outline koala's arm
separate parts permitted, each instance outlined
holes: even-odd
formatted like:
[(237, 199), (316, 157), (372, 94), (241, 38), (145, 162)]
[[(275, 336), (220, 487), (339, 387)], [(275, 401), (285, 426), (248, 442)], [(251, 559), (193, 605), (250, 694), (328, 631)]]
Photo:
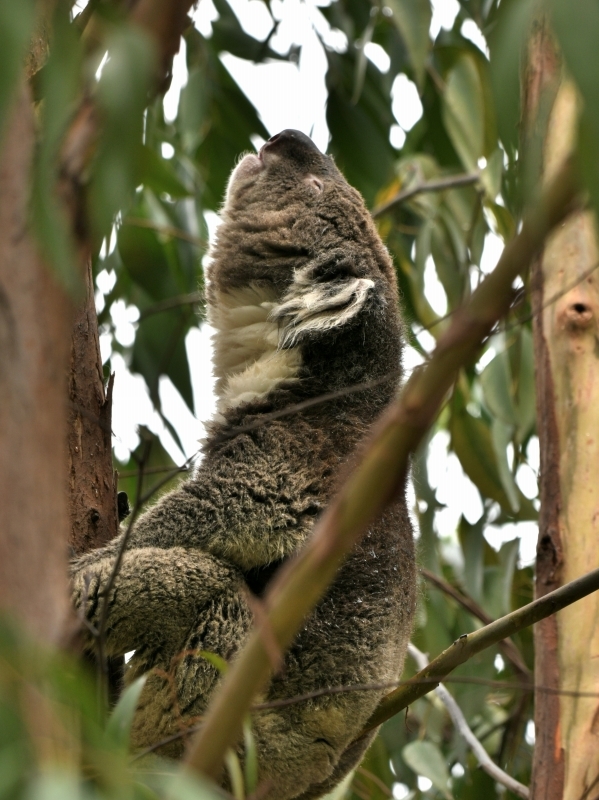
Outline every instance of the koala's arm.
[[(148, 547), (126, 551), (109, 596), (106, 635), (107, 655), (119, 655), (138, 647), (160, 648), (167, 644), (175, 648), (184, 641), (194, 621), (215, 595), (240, 591), (243, 585), (242, 574), (232, 566), (201, 552), (177, 547), (167, 549)], [(95, 562), (82, 565), (75, 563), (73, 573), (73, 598), (76, 609), (97, 629), (100, 625), (102, 610), (115, 559), (111, 556), (96, 558)]]

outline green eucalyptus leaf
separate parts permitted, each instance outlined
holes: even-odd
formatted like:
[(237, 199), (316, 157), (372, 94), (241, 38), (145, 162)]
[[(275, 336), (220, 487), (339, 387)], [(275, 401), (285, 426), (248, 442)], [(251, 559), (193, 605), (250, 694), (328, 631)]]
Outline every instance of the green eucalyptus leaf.
[[(262, 62), (268, 59), (286, 60), (290, 54), (282, 54), (272, 49), (269, 44), (269, 37), (263, 42), (245, 32), (232, 8), (226, 0), (214, 0), (214, 4), (219, 16), (213, 24), (212, 43), (220, 51), (226, 51), (237, 57), (256, 63)], [(277, 27), (273, 17), (272, 24), (272, 33)]]
[(34, 28), (36, 12), (36, 3), (32, 0), (21, 0), (17, 4), (11, 0), (0, 0), (0, 138), (2, 134), (2, 129), (7, 119), (9, 107), (15, 93), (18, 79), (22, 71), (23, 62)]
[(248, 793), (251, 794), (255, 791), (258, 785), (258, 756), (256, 743), (251, 724), (251, 717), (247, 716), (244, 722), (243, 732), (245, 752), (244, 757), (244, 769), (245, 785)]
[(495, 445), (492, 437), (491, 426), (484, 419), (474, 417), (467, 411), (463, 393), (456, 388), (449, 426), (451, 437), (451, 447), (458, 457), (465, 473), (476, 486), (484, 497), (495, 500), (509, 516), (524, 520), (537, 520), (537, 514), (531, 501), (516, 487), (516, 493), (518, 512), (515, 513), (513, 504), (506, 492), (498, 464)]
[(507, 447), (512, 442), (514, 431), (513, 426), (505, 423), (498, 418), (494, 418), (491, 423), (491, 433), (498, 471), (501, 482), (507, 496), (513, 513), (516, 514), (520, 508), (519, 495), (518, 488), (513, 475), (510, 469), (507, 458)]
[(180, 94), (179, 112), (177, 123), (180, 127), (184, 146), (186, 150), (191, 150), (198, 145), (210, 123), (208, 112), (210, 90), (205, 84), (205, 77), (198, 67), (190, 69), (187, 83)]
[(77, 774), (56, 768), (45, 770), (33, 779), (25, 794), (25, 800), (91, 800), (96, 793), (83, 785)]
[(490, 61), (490, 77), (495, 100), (499, 133), (504, 144), (510, 151), (518, 147), (519, 127), (521, 115), (520, 108), (521, 74), (522, 60), (526, 41), (531, 32), (531, 21), (534, 4), (533, 0), (502, 0), (495, 23), (487, 36), (491, 56)]
[(403, 758), (414, 772), (429, 779), (435, 788), (439, 790), (445, 798), (452, 798), (448, 790), (449, 780), (449, 774), (444, 756), (440, 749), (433, 743), (426, 740), (412, 742), (405, 746), (402, 752)]
[(118, 701), (111, 713), (106, 728), (106, 734), (109, 740), (119, 747), (126, 748), (129, 742), (130, 731), (135, 711), (137, 707), (141, 693), (144, 687), (147, 676), (144, 675), (134, 681), (125, 688)]
[(433, 231), (431, 250), (435, 264), (436, 271), (447, 296), (449, 308), (455, 308), (462, 302), (464, 293), (468, 253), (464, 233), (451, 212), (446, 206), (442, 206), (439, 211)]
[(480, 205), (478, 205), (474, 218), (473, 224), (471, 224), (468, 234), (468, 243), (470, 251), (470, 259), (473, 264), (480, 266), (482, 256), (485, 244), (486, 235), (488, 231), (488, 226)]
[(480, 377), (480, 381), (486, 406), (492, 415), (507, 425), (516, 426), (518, 421), (517, 414), (512, 397), (512, 380), (509, 357), (507, 351), (503, 350), (496, 355), (483, 371)]
[(172, 774), (165, 774), (164, 772), (150, 773), (144, 781), (151, 786), (157, 788), (161, 797), (167, 797), (171, 800), (223, 800), (222, 792), (213, 784), (206, 780), (192, 774), (187, 770), (178, 769)]
[(225, 659), (221, 656), (215, 653), (208, 651), (203, 650), (199, 652), (200, 656), (208, 661), (211, 665), (217, 669), (220, 674), (224, 675), (229, 670), (229, 666)]
[[(162, 483), (165, 478), (172, 472), (173, 478), (161, 487), (161, 491), (166, 491), (174, 488), (182, 478), (182, 474), (176, 474), (177, 466), (161, 443), (157, 435), (150, 431), (144, 426), (139, 426), (138, 430), (140, 435), (141, 441), (131, 455), (129, 462), (125, 464), (116, 463), (115, 465), (119, 473), (119, 491), (125, 491), (132, 503), (138, 494), (143, 495), (150, 491), (152, 487)], [(143, 485), (139, 488), (139, 465), (143, 462), (144, 466)]]
[(384, 791), (384, 787), (391, 790), (395, 779), (390, 767), (390, 753), (386, 742), (381, 736), (377, 736), (367, 751), (365, 756), (360, 765), (356, 777), (362, 786), (366, 787), (367, 793), (370, 800), (386, 800), (389, 794)]
[(142, 145), (140, 151), (140, 181), (158, 194), (165, 193), (174, 198), (188, 197), (192, 192), (191, 188), (186, 186), (177, 174), (171, 161), (164, 159), (146, 145)]
[(91, 218), (96, 235), (100, 237), (107, 234), (117, 210), (125, 208), (131, 203), (139, 178), (142, 162), (143, 111), (146, 107), (155, 65), (156, 55), (153, 43), (137, 26), (122, 24), (112, 32), (107, 41), (108, 57), (97, 87), (97, 96), (103, 125), (90, 186), (90, 204)]
[(565, 57), (566, 63), (583, 97), (584, 107), (580, 136), (582, 168), (581, 175), (589, 188), (595, 208), (599, 208), (599, 157), (597, 153), (596, 143), (599, 138), (599, 88), (596, 72), (596, 51), (599, 38), (599, 5), (593, 0), (577, 0), (574, 4), (563, 0), (549, 0), (553, 31), (556, 35)]
[(484, 204), (486, 210), (490, 212), (495, 221), (495, 225), (498, 233), (505, 242), (509, 241), (514, 236), (516, 229), (516, 225), (513, 216), (507, 208), (487, 199)]
[[(388, 185), (394, 176), (396, 153), (389, 140), (389, 131), (395, 120), (391, 108), (391, 96), (392, 76), (384, 75), (367, 59), (363, 85), (358, 102), (353, 102), (357, 64), (360, 51), (354, 46), (343, 54), (327, 51), (328, 69), (326, 76), (328, 95), (326, 114), (327, 123), (332, 136), (329, 150), (351, 184), (360, 190), (369, 204), (373, 204), (381, 186)], [(360, 152), (360, 158), (356, 158), (356, 152)]]
[(481, 182), (491, 200), (494, 200), (500, 192), (503, 173), (503, 152), (497, 147), (488, 159), (486, 167), (481, 171)]
[(485, 540), (483, 534), (483, 529), (486, 521), (484, 516), (474, 524), (470, 524), (465, 518), (461, 517), (458, 528), (458, 535), (464, 559), (464, 587), (469, 596), (481, 604), (483, 597), (484, 571), (484, 552)]
[(533, 429), (536, 418), (534, 374), (534, 357), (532, 335), (527, 328), (522, 328), (507, 348), (499, 353), (485, 368), (480, 377), (485, 405), (493, 416), (517, 431), (517, 440), (522, 443)]
[(531, 331), (527, 328), (523, 327), (520, 332), (519, 351), (519, 362), (517, 396), (518, 419), (517, 438), (520, 443), (524, 442), (534, 428), (536, 421), (536, 396), (533, 337)]
[(485, 607), (494, 618), (498, 618), (512, 611), (512, 587), (518, 559), (520, 541), (518, 537), (503, 543), (498, 553), (499, 562), (498, 566), (487, 568), (485, 576)]
[(485, 107), (482, 83), (475, 56), (469, 53), (464, 53), (458, 59), (447, 77), (446, 88), (443, 97), (443, 120), (449, 136), (465, 167), (472, 171), (476, 170), (478, 161), (485, 153)]
[(159, 382), (162, 375), (168, 376), (189, 407), (193, 412), (193, 395), (189, 367), (185, 345), (185, 335), (195, 320), (193, 312), (188, 309), (176, 309), (150, 316), (140, 322), (133, 348), (131, 362), (131, 370), (140, 373), (144, 378), (148, 387), (153, 404), (157, 409), (161, 408), (159, 394)]
[(120, 226), (117, 238), (117, 247), (124, 266), (133, 280), (156, 302), (177, 294), (177, 287), (171, 275), (167, 247), (159, 238), (157, 232), (151, 229), (125, 224)]
[(389, 0), (388, 6), (392, 9), (394, 21), (405, 43), (413, 70), (418, 84), (422, 86), (426, 61), (431, 45), (429, 32), (432, 14), (429, 0)]
[(236, 753), (233, 749), (229, 748), (225, 754), (224, 760), (229, 779), (231, 786), (233, 797), (237, 800), (245, 800), (244, 776), (240, 761)]
[(77, 293), (82, 288), (70, 223), (65, 206), (57, 200), (59, 153), (63, 139), (80, 96), (82, 54), (80, 41), (69, 19), (67, 10), (62, 4), (58, 4), (52, 18), (52, 34), (50, 44), (50, 56), (40, 76), (39, 89), (43, 102), (41, 110), (39, 145), (36, 159), (32, 201), (34, 229), (43, 253), (62, 282), (73, 293)]

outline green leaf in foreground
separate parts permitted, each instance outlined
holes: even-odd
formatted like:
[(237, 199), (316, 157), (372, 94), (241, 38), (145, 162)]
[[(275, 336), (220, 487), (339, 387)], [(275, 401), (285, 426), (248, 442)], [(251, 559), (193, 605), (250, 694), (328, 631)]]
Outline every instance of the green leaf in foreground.
[(116, 744), (125, 748), (129, 740), (130, 731), (133, 718), (139, 699), (142, 690), (146, 681), (146, 676), (141, 676), (126, 688), (112, 712), (108, 721), (106, 729), (107, 736)]
[(394, 21), (406, 45), (417, 82), (422, 85), (426, 60), (430, 46), (430, 39), (429, 32), (431, 20), (431, 6), (429, 0), (389, 0), (388, 6), (392, 9)]
[(17, 4), (11, 0), (0, 0), (0, 137), (2, 133), (2, 127), (7, 117), (8, 106), (13, 96), (25, 53), (32, 34), (35, 18), (35, 2), (31, 0), (21, 0)]
[(485, 139), (485, 101), (481, 79), (475, 59), (471, 54), (465, 54), (460, 57), (447, 77), (447, 84), (443, 98), (443, 117), (446, 129), (465, 167), (470, 170), (475, 170), (479, 159), (484, 155)]
[(441, 791), (445, 798), (451, 798), (448, 788), (449, 780), (449, 775), (443, 754), (436, 745), (429, 741), (414, 741), (405, 746), (402, 752), (404, 760), (416, 774), (426, 777), (431, 781), (434, 787)]

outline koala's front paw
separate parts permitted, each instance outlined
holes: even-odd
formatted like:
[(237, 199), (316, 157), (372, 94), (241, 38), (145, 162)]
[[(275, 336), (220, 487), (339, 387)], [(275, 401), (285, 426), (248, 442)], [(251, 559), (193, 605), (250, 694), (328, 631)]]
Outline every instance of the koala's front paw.
[(72, 602), (79, 615), (96, 628), (99, 624), (105, 593), (110, 576), (109, 566), (105, 561), (91, 565), (86, 565), (73, 571), (72, 584)]

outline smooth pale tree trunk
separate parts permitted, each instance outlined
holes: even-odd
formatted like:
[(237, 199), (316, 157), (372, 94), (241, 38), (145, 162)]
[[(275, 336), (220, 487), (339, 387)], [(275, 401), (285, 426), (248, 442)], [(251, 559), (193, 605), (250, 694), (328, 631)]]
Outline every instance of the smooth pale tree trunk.
[(0, 141), (0, 611), (16, 618), (36, 637), (47, 642), (59, 642), (69, 609), (66, 576), (68, 528), (68, 514), (66, 494), (67, 457), (66, 448), (67, 413), (65, 385), (68, 363), (72, 308), (69, 298), (40, 254), (30, 227), (29, 197), (35, 136), (34, 115), (28, 89), (21, 87)]
[[(538, 426), (541, 449), (541, 503), (536, 584), (537, 597), (599, 566), (599, 271), (588, 272), (599, 260), (594, 217), (589, 211), (576, 214), (551, 236), (533, 271), (533, 298), (537, 379)], [(537, 690), (535, 704), (536, 741), (531, 792), (532, 800), (579, 800), (599, 794), (599, 698), (553, 694)], [(585, 693), (599, 693), (599, 595), (593, 594), (560, 612), (556, 618), (539, 623), (535, 632), (535, 682), (542, 687)], [(543, 159), (544, 178), (550, 178), (570, 150), (574, 141), (578, 103), (574, 87), (565, 80), (560, 87), (550, 115)], [(558, 75), (553, 61), (553, 76), (545, 75), (547, 83)], [(553, 47), (547, 38), (544, 46)]]

